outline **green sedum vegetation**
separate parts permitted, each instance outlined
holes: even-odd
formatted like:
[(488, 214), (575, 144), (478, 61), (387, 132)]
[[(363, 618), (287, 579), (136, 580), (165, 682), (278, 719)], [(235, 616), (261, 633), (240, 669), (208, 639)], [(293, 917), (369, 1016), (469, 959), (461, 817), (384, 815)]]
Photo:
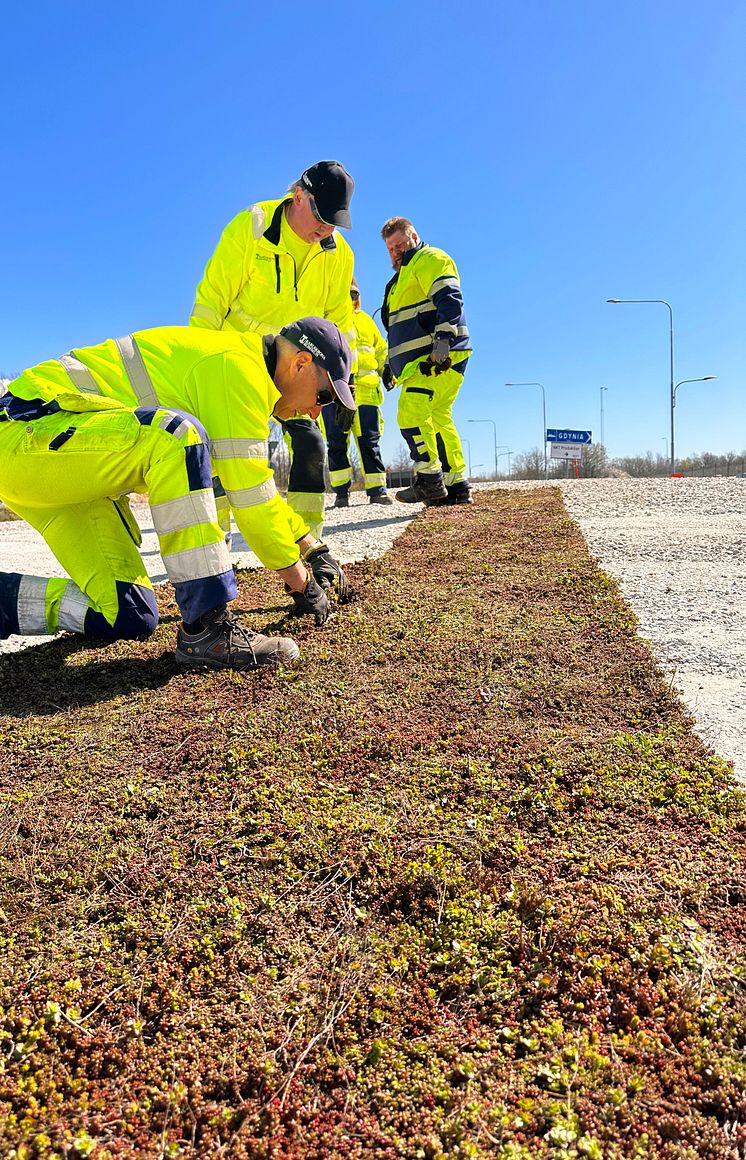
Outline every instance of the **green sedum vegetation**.
[(239, 604), (252, 627), (267, 627), (259, 609), (276, 601), (271, 627), (298, 635), (303, 650), (300, 668), (247, 675), (178, 673), (171, 654), (178, 612), (161, 589), (162, 625), (148, 643), (89, 648), (69, 637), (2, 659), (0, 866), (0, 1154), (14, 1158), (168, 1156), (303, 1160), (582, 1157), (737, 1158), (746, 1149), (746, 1089), (744, 804), (729, 766), (705, 748), (653, 659), (614, 583), (597, 569), (555, 490), (481, 492), (473, 508), (427, 510), (384, 559), (351, 568), (357, 598), (322, 632), (289, 620), (280, 588), (264, 575), (241, 573)]

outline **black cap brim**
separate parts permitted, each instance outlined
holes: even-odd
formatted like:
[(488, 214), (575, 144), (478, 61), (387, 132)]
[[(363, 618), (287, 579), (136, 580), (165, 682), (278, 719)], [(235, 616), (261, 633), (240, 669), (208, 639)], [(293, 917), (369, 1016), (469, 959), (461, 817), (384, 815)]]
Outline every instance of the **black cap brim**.
[(322, 219), (326, 224), (331, 225), (337, 228), (351, 229), (352, 225), (349, 210), (345, 209), (338, 210), (329, 216), (324, 215), (317, 203), (317, 208)]

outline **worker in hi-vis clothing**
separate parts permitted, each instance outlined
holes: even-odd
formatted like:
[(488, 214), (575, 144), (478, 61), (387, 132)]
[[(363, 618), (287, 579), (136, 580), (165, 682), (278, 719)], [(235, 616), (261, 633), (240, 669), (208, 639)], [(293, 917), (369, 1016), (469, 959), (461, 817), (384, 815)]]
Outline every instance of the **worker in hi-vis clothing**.
[(312, 614), (317, 625), (325, 624), (332, 612), (332, 588), (343, 601), (348, 583), (338, 563), (276, 491), (266, 447), (270, 414), (283, 421), (302, 413), (315, 417), (332, 398), (354, 410), (349, 384), (351, 351), (336, 326), (313, 316), (292, 323), (275, 336), (220, 334), (183, 327), (156, 328), (84, 348), (35, 366), (10, 382), (0, 400), (0, 500), (42, 534), (68, 578), (48, 578), (0, 572), (0, 636), (55, 633), (62, 629), (105, 640), (144, 639), (154, 631), (158, 620), (156, 600), (138, 549), (141, 538), (125, 493), (147, 493), (165, 569), (173, 585), (183, 622), (178, 631), (176, 659), (185, 666), (244, 669), (297, 659), (300, 650), (292, 639), (247, 632), (226, 609), (238, 591), (223, 532), (217, 520), (214, 486), (224, 489), (241, 532), (265, 566), (279, 573), (299, 612)]
[[(256, 203), (239, 213), (226, 227), (197, 289), (190, 320), (192, 326), (263, 334), (273, 332), (302, 315), (318, 315), (336, 324), (351, 347), (355, 372), (353, 318), (349, 290), (354, 264), (353, 252), (336, 227), (351, 228), (349, 206), (355, 183), (338, 161), (320, 161), (305, 171), (284, 198)], [(281, 424), (292, 454), (287, 502), (318, 537), (322, 535), (325, 500), (325, 441), (316, 421), (308, 414)], [(353, 413), (340, 409), (339, 422), (351, 425)]]
[(406, 502), (469, 504), (472, 500), (460, 438), (452, 417), (452, 408), (461, 386), (471, 350), (458, 273), (455, 263), (444, 251), (421, 242), (410, 220), (397, 216), (388, 220), (380, 230), (396, 273), (386, 287), (381, 317), (388, 334), (388, 363), (383, 375), (384, 385), (401, 385), (401, 395), (398, 410), (398, 423), (414, 464), (415, 477), (412, 486), (397, 493), (396, 499)]
[[(380, 384), (380, 375), (386, 362), (386, 343), (379, 331), (373, 318), (361, 309), (360, 294), (357, 282), (353, 276), (350, 292), (354, 313), (353, 318), (358, 362), (355, 377), (355, 395), (357, 410), (351, 431), (355, 436), (362, 466), (365, 489), (371, 504), (389, 505), (393, 503), (386, 490), (386, 473), (380, 450), (380, 439), (383, 429), (381, 406), (383, 399), (383, 390)], [(348, 507), (352, 473), (349, 452), (350, 431), (343, 428), (337, 421), (335, 406), (329, 405), (324, 408), (322, 415), (327, 441), (331, 484), (336, 494), (335, 508)]]

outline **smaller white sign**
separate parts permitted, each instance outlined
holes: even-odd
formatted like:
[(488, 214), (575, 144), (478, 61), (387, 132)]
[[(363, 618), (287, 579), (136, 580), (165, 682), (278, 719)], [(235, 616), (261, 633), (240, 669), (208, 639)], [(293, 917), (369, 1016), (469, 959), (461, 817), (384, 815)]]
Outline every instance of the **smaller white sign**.
[(550, 457), (553, 459), (570, 460), (581, 459), (584, 445), (579, 443), (552, 443)]

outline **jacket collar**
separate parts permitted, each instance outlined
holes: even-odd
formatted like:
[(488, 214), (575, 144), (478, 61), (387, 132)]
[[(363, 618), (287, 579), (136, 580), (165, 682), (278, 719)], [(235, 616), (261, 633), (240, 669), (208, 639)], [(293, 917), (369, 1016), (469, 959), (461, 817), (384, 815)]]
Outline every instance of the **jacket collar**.
[(425, 246), (425, 242), (419, 242), (417, 246), (405, 253), (402, 258), (402, 267), (408, 264), (420, 250), (422, 250)]
[[(279, 202), (273, 215), (269, 226), (264, 232), (263, 237), (275, 247), (279, 246), (281, 233), (282, 217), (285, 207), (292, 201), (292, 197), (288, 197)], [(335, 235), (333, 234), (322, 240), (319, 244), (322, 250), (329, 251), (334, 251), (336, 247)]]

